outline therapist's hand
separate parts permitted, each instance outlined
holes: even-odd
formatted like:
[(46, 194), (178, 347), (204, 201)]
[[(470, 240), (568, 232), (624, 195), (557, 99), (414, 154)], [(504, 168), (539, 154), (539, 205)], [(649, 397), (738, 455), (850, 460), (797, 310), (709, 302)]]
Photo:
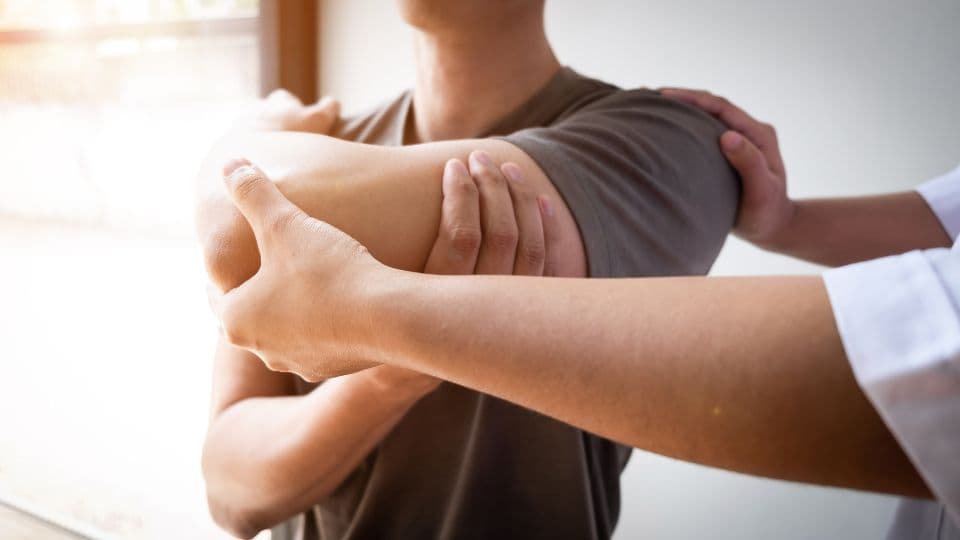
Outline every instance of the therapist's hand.
[(224, 172), (228, 194), (253, 231), (261, 258), (260, 268), (255, 275), (236, 288), (223, 293), (213, 287), (209, 288), (211, 307), (220, 320), (226, 338), (231, 344), (255, 353), (271, 370), (295, 373), (312, 382), (378, 365), (369, 342), (376, 337), (376, 324), (366, 308), (372, 290), (388, 286), (402, 274), (379, 263), (355, 240), (329, 224), (310, 217), (284, 197), (273, 183), (258, 168), (235, 160)]
[(742, 178), (743, 192), (734, 232), (744, 239), (762, 247), (776, 244), (778, 239), (789, 226), (795, 212), (795, 205), (787, 194), (786, 173), (779, 147), (777, 134), (773, 126), (759, 121), (726, 99), (704, 91), (670, 88), (659, 91), (665, 96), (692, 104), (715, 116), (730, 129), (721, 136), (720, 144), (723, 153)]
[[(554, 218), (541, 210), (542, 201), (535, 196), (525, 181), (520, 168), (510, 162), (497, 167), (486, 154), (478, 152), (471, 155), (468, 166), (458, 160), (450, 160), (445, 166), (442, 181), (443, 202), (438, 236), (424, 269), (426, 274), (467, 275), (477, 273), (540, 276), (544, 273), (547, 246), (547, 233), (555, 227)], [(394, 366), (384, 365), (372, 370), (372, 375), (387, 385), (415, 385), (427, 392), (436, 388), (442, 381), (428, 375)]]

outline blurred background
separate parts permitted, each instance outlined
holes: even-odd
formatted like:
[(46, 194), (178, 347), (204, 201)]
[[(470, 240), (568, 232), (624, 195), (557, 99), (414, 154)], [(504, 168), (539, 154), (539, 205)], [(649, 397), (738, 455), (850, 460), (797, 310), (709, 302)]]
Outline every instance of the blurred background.
[[(0, 252), (3, 264), (0, 297), (0, 538), (224, 538), (207, 516), (198, 460), (207, 414), (214, 325), (207, 313), (202, 265), (191, 234), (192, 182), (204, 152), (266, 90), (284, 85), (304, 94), (331, 94), (341, 100), (347, 113), (372, 105), (412, 84), (413, 62), (407, 31), (390, 0), (0, 0)], [(778, 127), (794, 196), (857, 194), (907, 189), (960, 163), (960, 33), (960, 3), (955, 0), (710, 1), (548, 0), (548, 29), (560, 59), (581, 72), (625, 87), (678, 85), (705, 88), (724, 95)], [(762, 480), (676, 462), (637, 451), (625, 475), (618, 539), (771, 538), (882, 538), (896, 501), (890, 498)], [(714, 274), (813, 273), (816, 267), (764, 253), (731, 238), (715, 267)]]

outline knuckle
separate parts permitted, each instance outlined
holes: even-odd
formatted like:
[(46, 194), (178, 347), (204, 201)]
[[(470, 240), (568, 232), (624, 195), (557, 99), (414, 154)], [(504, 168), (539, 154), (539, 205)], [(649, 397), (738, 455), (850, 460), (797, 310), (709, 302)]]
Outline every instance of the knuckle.
[(516, 227), (505, 227), (499, 227), (491, 231), (484, 236), (484, 242), (491, 248), (500, 251), (512, 251), (516, 249), (518, 240), (518, 232)]
[(272, 215), (267, 221), (267, 233), (273, 236), (280, 236), (293, 225), (294, 225), (298, 216), (297, 214), (291, 211), (283, 211)]
[(284, 364), (277, 359), (271, 355), (265, 355), (263, 358), (263, 362), (266, 367), (272, 371), (277, 372), (285, 372)]
[(229, 315), (225, 315), (222, 325), (224, 336), (229, 343), (237, 347), (244, 347), (247, 342), (243, 333)]
[(372, 257), (372, 255), (366, 247), (356, 242), (352, 242), (350, 245), (351, 251), (356, 258), (361, 259)]
[(505, 182), (504, 180), (498, 171), (485, 165), (481, 165), (475, 169), (475, 176), (480, 185), (497, 186)]
[(537, 193), (532, 189), (527, 186), (517, 187), (513, 192), (513, 196), (518, 206), (530, 206), (537, 207)]
[(457, 195), (467, 198), (476, 199), (479, 195), (479, 190), (476, 184), (470, 178), (463, 178), (462, 180), (456, 183), (456, 187)]
[(452, 249), (457, 252), (463, 254), (472, 254), (478, 250), (482, 241), (482, 235), (480, 230), (476, 227), (459, 224), (450, 228), (448, 232), (448, 239)]
[(546, 257), (546, 249), (545, 244), (541, 241), (530, 241), (520, 245), (517, 250), (517, 257), (523, 262), (532, 266), (538, 266), (544, 262)]
[(255, 174), (252, 173), (248, 174), (241, 174), (233, 183), (232, 189), (237, 199), (241, 200), (245, 200), (252, 196), (256, 192), (260, 185), (261, 179)]

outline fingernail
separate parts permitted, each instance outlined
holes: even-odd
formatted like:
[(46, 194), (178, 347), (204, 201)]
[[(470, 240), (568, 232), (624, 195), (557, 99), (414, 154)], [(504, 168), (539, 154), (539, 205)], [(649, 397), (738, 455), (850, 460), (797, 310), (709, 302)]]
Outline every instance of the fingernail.
[(721, 138), (721, 145), (724, 150), (729, 151), (735, 151), (740, 148), (743, 143), (744, 139), (742, 135), (733, 131), (727, 131)]
[(488, 167), (492, 167), (493, 163), (491, 158), (486, 152), (482, 151), (476, 151), (471, 154), (471, 158), (481, 165)]
[(463, 163), (458, 159), (450, 159), (446, 164), (444, 172), (444, 176), (447, 178), (454, 179), (459, 176), (467, 176), (469, 173)]
[(255, 169), (249, 165), (242, 165), (238, 167), (228, 175), (225, 176), (225, 181), (231, 184), (235, 184), (243, 177), (255, 175), (256, 173)]
[(234, 171), (243, 166), (248, 166), (251, 164), (248, 159), (240, 158), (235, 158), (228, 161), (225, 165), (223, 169), (223, 176), (230, 176)]
[(501, 168), (503, 172), (508, 179), (512, 181), (517, 183), (521, 183), (524, 181), (523, 174), (521, 168), (517, 165), (513, 163), (505, 163)]
[(544, 214), (549, 217), (554, 217), (554, 208), (551, 200), (548, 197), (542, 196), (538, 198), (538, 202), (543, 213)]

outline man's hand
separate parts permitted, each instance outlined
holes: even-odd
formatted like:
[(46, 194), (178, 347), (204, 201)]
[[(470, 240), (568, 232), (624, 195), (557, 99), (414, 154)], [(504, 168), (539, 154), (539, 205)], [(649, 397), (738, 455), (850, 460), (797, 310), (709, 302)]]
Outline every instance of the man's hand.
[(253, 119), (252, 126), (258, 129), (276, 131), (297, 131), (328, 135), (339, 118), (341, 104), (331, 97), (325, 96), (315, 103), (310, 105), (304, 105), (296, 96), (285, 90), (279, 89), (274, 91), (262, 102), (262, 106)]
[(728, 160), (741, 176), (743, 184), (743, 193), (734, 232), (746, 240), (763, 247), (776, 243), (778, 237), (789, 225), (795, 211), (794, 203), (787, 195), (785, 167), (780, 153), (777, 135), (774, 127), (755, 119), (738, 107), (727, 100), (704, 91), (681, 89), (662, 89), (661, 93), (665, 96), (692, 104), (715, 116), (730, 128), (720, 139), (721, 148)]

